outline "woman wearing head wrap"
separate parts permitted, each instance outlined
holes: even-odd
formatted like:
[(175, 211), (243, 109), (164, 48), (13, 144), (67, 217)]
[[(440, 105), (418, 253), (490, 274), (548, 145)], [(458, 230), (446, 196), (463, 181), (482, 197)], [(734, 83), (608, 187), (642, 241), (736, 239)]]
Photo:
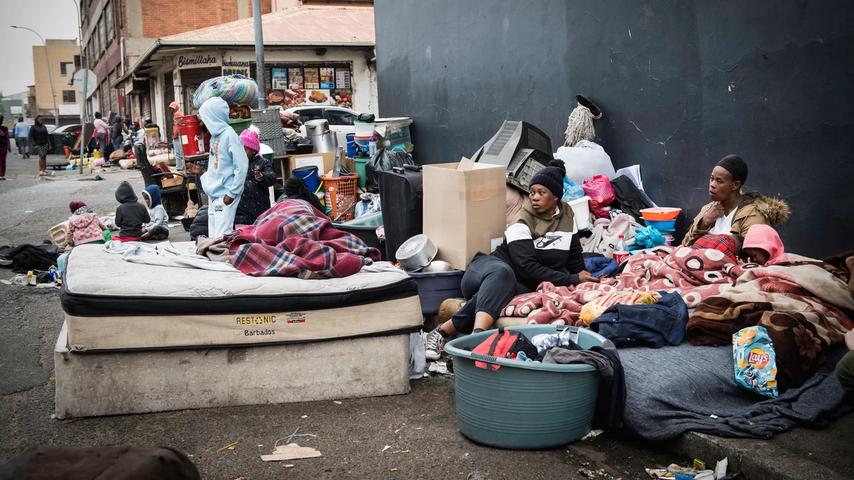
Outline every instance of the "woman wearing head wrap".
[(748, 176), (748, 167), (742, 158), (736, 155), (727, 155), (721, 159), (712, 171), (709, 182), (709, 194), (711, 202), (703, 207), (693, 221), (682, 242), (683, 246), (691, 246), (702, 236), (708, 234), (731, 235), (743, 239), (750, 227), (757, 224), (764, 224), (775, 226), (785, 223), (789, 217), (789, 207), (783, 200), (766, 197), (756, 192), (742, 193), (742, 188)]
[(534, 290), (542, 282), (546, 281), (561, 286), (599, 280), (585, 270), (580, 242), (576, 232), (572, 210), (566, 203), (561, 202), (565, 169), (561, 160), (554, 160), (550, 165), (540, 170), (530, 182), (530, 192), (522, 207), (515, 215), (505, 233), (503, 243), (491, 254), (477, 253), (463, 276), (461, 287), (466, 302), (455, 314), (429, 334), (426, 343), (426, 357), (431, 360), (439, 359), (445, 340), (459, 333), (468, 334), (490, 328), (513, 296)]

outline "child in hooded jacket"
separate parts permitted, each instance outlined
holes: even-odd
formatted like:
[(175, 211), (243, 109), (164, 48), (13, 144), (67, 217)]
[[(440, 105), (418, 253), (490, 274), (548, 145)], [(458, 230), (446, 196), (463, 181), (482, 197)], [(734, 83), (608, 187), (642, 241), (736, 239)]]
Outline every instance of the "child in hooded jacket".
[(276, 178), (276, 174), (270, 161), (260, 155), (260, 141), (258, 133), (250, 128), (246, 128), (239, 136), (249, 161), (243, 192), (235, 215), (235, 224), (242, 225), (251, 225), (263, 213), (271, 207), (268, 190), (270, 186), (274, 185)]
[(161, 194), (159, 186), (153, 184), (146, 186), (141, 193), (149, 214), (151, 221), (143, 225), (142, 231), (141, 240), (163, 240), (167, 239), (169, 235), (168, 226), (168, 214), (161, 203)]
[(142, 234), (143, 225), (151, 221), (147, 208), (143, 205), (139, 203), (131, 185), (127, 181), (123, 181), (117, 189), (115, 194), (116, 200), (121, 204), (116, 208), (115, 223), (119, 230), (119, 236), (113, 236), (113, 240), (122, 241), (139, 241)]
[(242, 143), (229, 123), (229, 106), (222, 98), (214, 97), (205, 101), (200, 107), (199, 116), (211, 135), (210, 143), (211, 149), (207, 170), (201, 178), (202, 188), (209, 198), (208, 213), (208, 233), (210, 238), (218, 238), (233, 231), (236, 212), (244, 189), (248, 166), (248, 159)]
[(104, 231), (107, 229), (98, 217), (96, 213), (82, 201), (72, 201), (69, 205), (72, 214), (68, 221), (68, 228), (66, 234), (66, 241), (71, 247), (87, 243), (103, 242), (105, 239)]

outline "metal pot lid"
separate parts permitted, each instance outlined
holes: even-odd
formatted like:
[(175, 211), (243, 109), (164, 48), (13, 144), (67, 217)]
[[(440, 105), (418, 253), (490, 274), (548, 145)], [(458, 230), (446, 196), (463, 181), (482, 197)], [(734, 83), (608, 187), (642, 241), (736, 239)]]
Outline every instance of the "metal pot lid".
[(308, 136), (312, 136), (319, 135), (330, 131), (328, 120), (324, 119), (316, 119), (305, 122), (306, 131)]

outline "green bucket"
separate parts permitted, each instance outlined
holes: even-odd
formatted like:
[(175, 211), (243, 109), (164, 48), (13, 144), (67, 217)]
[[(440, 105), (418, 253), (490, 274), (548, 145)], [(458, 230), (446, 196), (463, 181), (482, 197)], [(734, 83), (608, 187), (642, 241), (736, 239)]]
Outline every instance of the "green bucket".
[[(581, 438), (590, 430), (595, 410), (599, 383), (598, 373), (593, 366), (584, 364), (562, 365), (520, 361), (477, 354), (470, 351), (498, 330), (494, 329), (454, 339), (445, 345), (444, 351), (453, 357), (456, 408), (458, 427), (463, 435), (481, 444), (512, 449), (543, 449), (565, 445)], [(520, 331), (529, 338), (541, 333), (557, 333), (568, 328), (573, 333), (578, 332), (578, 344), (583, 348), (602, 345), (607, 339), (588, 329), (553, 325), (543, 326), (508, 326), (508, 330)], [(488, 368), (477, 368), (475, 361), (485, 362)], [(489, 364), (500, 365), (498, 370), (492, 370)]]
[(239, 136), (242, 131), (248, 128), (251, 124), (252, 120), (251, 119), (230, 119), (229, 122), (230, 125)]
[(366, 185), (366, 181), (367, 177), (366, 172), (366, 165), (370, 158), (358, 158), (354, 158), (356, 171), (358, 173), (359, 177), (358, 183), (360, 187), (364, 189)]

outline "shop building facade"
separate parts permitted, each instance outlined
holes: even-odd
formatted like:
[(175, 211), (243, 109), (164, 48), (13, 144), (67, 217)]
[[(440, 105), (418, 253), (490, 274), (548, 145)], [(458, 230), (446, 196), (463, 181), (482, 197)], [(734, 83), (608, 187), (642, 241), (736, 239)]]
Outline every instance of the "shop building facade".
[[(374, 46), (373, 7), (322, 6), (301, 8), (271, 13), (262, 16), (265, 48), (265, 88), (269, 105), (288, 107), (302, 105), (338, 105), (362, 112), (378, 112)], [(252, 18), (242, 20), (162, 38), (154, 43), (114, 84), (114, 90), (126, 92), (129, 117), (135, 120), (149, 118), (162, 127), (161, 132), (170, 132), (172, 119), (167, 106), (176, 99), (185, 113), (196, 113), (191, 97), (204, 80), (226, 74), (240, 74), (253, 78), (257, 77)]]

